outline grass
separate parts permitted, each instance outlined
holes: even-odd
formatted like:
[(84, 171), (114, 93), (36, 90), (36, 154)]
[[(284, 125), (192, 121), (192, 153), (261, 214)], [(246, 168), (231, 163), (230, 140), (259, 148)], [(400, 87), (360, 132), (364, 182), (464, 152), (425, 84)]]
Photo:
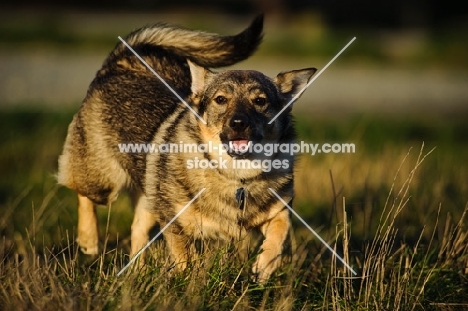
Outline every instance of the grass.
[(75, 242), (76, 199), (70, 191), (56, 186), (53, 175), (56, 170), (56, 163), (72, 113), (4, 112), (0, 113), (0, 166), (2, 170), (0, 187), (0, 310), (47, 310), (56, 309), (79, 310), (212, 310), (441, 310), (462, 310), (468, 308), (468, 278), (467, 181), (467, 164), (466, 125), (463, 118), (451, 118), (449, 123), (440, 118), (375, 118), (360, 117), (329, 120), (320, 117), (298, 118), (298, 128), (301, 139), (312, 142), (355, 142), (357, 154), (302, 156), (297, 169), (295, 209), (315, 229), (357, 270), (358, 276), (352, 276), (299, 222), (294, 221), (291, 254), (281, 268), (266, 285), (251, 282), (250, 268), (255, 259), (255, 251), (239, 254), (235, 245), (214, 242), (206, 247), (207, 251), (184, 272), (174, 271), (162, 241), (155, 242), (145, 268), (134, 267), (120, 277), (115, 276), (128, 261), (131, 212), (128, 198), (124, 196), (113, 205), (108, 228), (105, 226), (109, 209), (99, 209), (103, 250), (99, 256), (89, 257), (80, 253)]
[[(434, 226), (440, 203), (445, 213), (449, 212), (458, 219), (466, 203), (468, 190), (468, 171), (465, 164), (468, 153), (466, 139), (463, 135), (468, 129), (462, 117), (435, 118), (431, 117), (368, 117), (364, 116), (341, 120), (328, 120), (317, 116), (312, 122), (302, 119), (298, 120), (299, 135), (306, 141), (321, 143), (329, 142), (354, 143), (356, 147), (356, 154), (322, 154), (314, 156), (303, 155), (300, 161), (296, 177), (296, 190), (298, 198), (295, 203), (296, 209), (317, 227), (332, 228), (341, 216), (341, 211), (338, 207), (340, 197), (346, 196), (348, 204), (348, 212), (353, 228), (353, 236), (360, 240), (366, 240), (373, 237), (378, 224), (373, 220), (380, 214), (394, 182), (403, 182), (403, 178), (409, 174), (413, 168), (409, 160), (400, 167), (400, 162), (411, 148), (418, 149), (424, 141), (427, 150), (435, 149), (427, 159), (410, 186), (412, 196), (407, 204), (409, 206), (396, 221), (400, 229), (399, 236), (413, 242), (418, 238), (418, 230), (426, 225)], [(403, 173), (395, 178), (394, 174), (398, 169)], [(426, 233), (424, 237), (426, 241), (430, 236)]]

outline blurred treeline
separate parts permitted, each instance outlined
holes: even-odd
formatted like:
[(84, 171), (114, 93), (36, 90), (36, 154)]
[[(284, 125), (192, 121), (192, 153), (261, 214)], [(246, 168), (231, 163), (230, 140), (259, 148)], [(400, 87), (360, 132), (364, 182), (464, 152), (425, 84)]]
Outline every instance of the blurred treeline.
[(257, 13), (266, 13), (267, 38), (259, 53), (271, 56), (307, 57), (311, 55), (327, 59), (342, 47), (344, 42), (357, 35), (360, 43), (341, 56), (342, 60), (371, 63), (436, 68), (468, 69), (468, 38), (465, 34), (468, 29), (468, 12), (461, 1), (409, 1), (375, 2), (367, 0), (354, 1), (256, 0), (215, 0), (192, 1), (188, 0), (158, 1), (143, 0), (131, 1), (118, 0), (90, 1), (60, 1), (54, 0), (38, 1), (26, 0), (0, 3), (0, 46), (37, 43), (56, 44), (69, 46), (86, 45), (96, 48), (103, 47), (108, 51), (116, 42), (116, 33), (122, 35), (137, 27), (155, 21), (172, 22), (191, 28), (210, 30), (216, 29), (221, 33), (229, 33), (236, 29), (241, 29)]

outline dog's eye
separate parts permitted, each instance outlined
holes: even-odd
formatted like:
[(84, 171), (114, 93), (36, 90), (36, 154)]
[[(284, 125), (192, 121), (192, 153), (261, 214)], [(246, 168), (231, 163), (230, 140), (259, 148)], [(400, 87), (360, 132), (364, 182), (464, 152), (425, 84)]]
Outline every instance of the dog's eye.
[(225, 104), (227, 102), (227, 98), (221, 95), (220, 95), (215, 98), (215, 102), (218, 104)]
[(262, 106), (266, 104), (266, 99), (262, 97), (258, 97), (254, 99), (254, 103), (259, 106)]

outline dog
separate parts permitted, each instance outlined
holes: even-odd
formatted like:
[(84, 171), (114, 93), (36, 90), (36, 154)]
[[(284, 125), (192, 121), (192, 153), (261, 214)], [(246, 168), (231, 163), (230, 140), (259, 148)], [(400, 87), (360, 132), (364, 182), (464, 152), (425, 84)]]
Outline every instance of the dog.
[[(190, 30), (165, 24), (157, 24), (136, 30), (125, 38), (125, 42), (165, 81), (166, 85), (123, 43), (118, 43), (107, 58), (91, 83), (84, 101), (69, 126), (62, 154), (59, 158), (58, 183), (75, 191), (78, 196), (78, 211), (77, 242), (85, 254), (98, 254), (98, 228), (95, 205), (111, 205), (123, 188), (129, 190), (135, 202), (134, 218), (131, 227), (131, 256), (135, 255), (148, 242), (150, 229), (158, 223), (161, 228), (170, 224), (163, 233), (166, 244), (177, 267), (184, 268), (190, 260), (189, 246), (197, 239), (216, 238), (228, 239), (242, 238), (252, 231), (261, 231), (263, 239), (253, 270), (259, 281), (267, 280), (280, 264), (284, 244), (290, 228), (290, 216), (288, 210), (268, 188), (273, 190), (287, 202), (293, 199), (293, 172), (294, 156), (277, 151), (268, 156), (254, 150), (270, 144), (288, 144), (295, 141), (295, 133), (290, 105), (273, 122), (269, 123), (306, 85), (317, 69), (313, 68), (283, 72), (272, 79), (257, 71), (249, 70), (228, 70), (215, 72), (211, 69), (231, 65), (247, 58), (258, 48), (263, 36), (263, 16), (257, 16), (247, 29), (236, 35), (227, 36)], [(178, 152), (124, 152), (118, 147), (127, 144), (148, 144), (152, 146), (180, 146)], [(174, 218), (186, 206), (186, 211)], [(198, 194), (196, 200), (187, 205)], [(265, 163), (271, 164), (269, 170)]]

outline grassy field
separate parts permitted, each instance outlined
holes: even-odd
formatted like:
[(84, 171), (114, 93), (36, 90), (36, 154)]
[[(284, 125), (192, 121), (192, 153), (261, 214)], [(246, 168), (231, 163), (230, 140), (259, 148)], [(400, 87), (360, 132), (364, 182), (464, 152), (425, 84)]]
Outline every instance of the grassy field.
[(112, 213), (106, 208), (99, 208), (98, 214), (101, 221), (102, 255), (90, 258), (79, 253), (75, 240), (76, 198), (70, 190), (56, 186), (54, 178), (57, 161), (72, 113), (60, 112), (2, 111), (0, 117), (0, 310), (111, 310), (115, 309), (170, 310), (254, 310), (313, 310), (463, 310), (468, 308), (468, 232), (467, 225), (468, 162), (467, 125), (465, 116), (435, 117), (374, 117), (366, 116), (344, 117), (338, 120), (301, 113), (296, 120), (301, 140), (316, 143), (355, 143), (355, 154), (338, 154), (302, 155), (297, 166), (295, 210), (335, 248), (358, 273), (355, 277), (329, 253), (301, 223), (294, 219), (291, 253), (282, 267), (266, 285), (251, 282), (250, 268), (255, 258), (255, 252), (247, 252), (247, 260), (235, 251), (236, 246), (219, 243), (208, 244), (204, 255), (182, 273), (174, 272), (161, 240), (155, 243), (146, 268), (134, 268), (117, 278), (117, 273), (128, 261), (130, 227), (132, 214), (128, 199), (124, 194), (112, 207)]
[[(76, 243), (77, 199), (70, 190), (56, 185), (57, 160), (74, 111), (62, 111), (47, 100), (61, 94), (72, 103), (77, 99), (69, 95), (85, 93), (76, 83), (88, 80), (86, 68), (93, 74), (102, 58), (116, 43), (116, 37), (144, 24), (157, 21), (175, 22), (187, 27), (233, 33), (246, 25), (251, 17), (239, 20), (239, 16), (184, 14), (99, 14), (72, 12), (60, 14), (33, 12), (0, 12), (0, 49), (2, 70), (0, 124), (0, 310), (369, 310), (468, 310), (468, 121), (463, 92), (450, 84), (462, 85), (468, 65), (468, 44), (463, 27), (455, 26), (438, 30), (414, 29), (397, 31), (369, 29), (329, 29), (318, 16), (302, 15), (276, 23), (274, 16), (266, 18), (266, 36), (252, 67), (276, 68), (284, 62), (302, 60), (301, 64), (325, 64), (355, 35), (359, 39), (331, 67), (349, 64), (360, 74), (379, 69), (384, 77), (387, 69), (411, 71), (411, 75), (399, 75), (391, 81), (378, 80), (401, 92), (408, 86), (419, 90), (393, 111), (392, 99), (372, 96), (383, 90), (378, 83), (366, 85), (366, 100), (394, 115), (349, 115), (329, 109), (327, 115), (316, 115), (315, 105), (308, 111), (296, 111), (299, 139), (312, 143), (353, 143), (357, 152), (350, 154), (301, 155), (296, 170), (294, 209), (358, 272), (353, 276), (294, 216), (290, 251), (283, 265), (267, 284), (253, 283), (250, 271), (256, 255), (255, 248), (239, 253), (234, 245), (214, 242), (205, 246), (206, 252), (183, 272), (175, 272), (161, 240), (152, 245), (146, 267), (134, 266), (118, 278), (118, 273), (129, 260), (130, 230), (132, 211), (128, 197), (124, 193), (110, 208), (98, 208), (102, 254), (92, 257), (81, 254)], [(436, 107), (426, 102), (427, 82), (448, 84), (434, 100)], [(453, 105), (445, 99), (449, 92), (460, 94), (460, 113), (447, 113)], [(59, 75), (61, 65), (71, 76)], [(334, 77), (351, 70), (345, 66)], [(26, 107), (22, 110), (9, 110), (4, 107)], [(348, 103), (347, 93), (343, 91), (343, 103)], [(433, 74), (439, 79), (422, 79)], [(60, 95), (54, 102), (63, 104)], [(30, 65), (36, 72), (26, 70)]]

